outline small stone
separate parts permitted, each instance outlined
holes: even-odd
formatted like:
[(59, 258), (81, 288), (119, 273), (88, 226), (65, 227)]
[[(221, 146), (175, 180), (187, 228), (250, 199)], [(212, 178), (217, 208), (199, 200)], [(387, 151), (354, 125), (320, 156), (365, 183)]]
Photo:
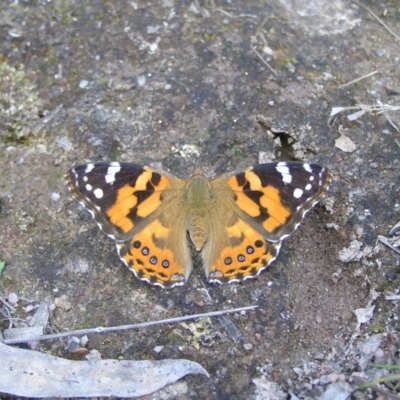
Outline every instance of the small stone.
[(71, 310), (72, 308), (71, 304), (68, 302), (66, 296), (62, 296), (58, 298), (55, 298), (54, 303), (55, 304), (57, 308), (61, 308), (62, 310), (67, 311)]
[(23, 310), (27, 313), (31, 312), (34, 308), (35, 307), (31, 304), (25, 307), (23, 307)]
[(72, 336), (74, 337), (71, 337), (68, 343), (67, 348), (68, 351), (73, 352), (81, 347), (80, 344), (80, 340), (76, 336)]
[(304, 374), (304, 370), (303, 369), (298, 367), (294, 367), (293, 369), (295, 373), (299, 376), (302, 376)]
[(146, 77), (144, 75), (140, 75), (139, 77), (138, 75), (137, 81), (139, 86), (143, 87), (145, 85), (146, 81)]
[(94, 349), (95, 350), (91, 350), (85, 357), (88, 361), (96, 361), (101, 360), (101, 354), (98, 350)]
[(81, 337), (80, 342), (80, 343), (82, 347), (86, 347), (87, 344), (89, 340), (87, 335), (85, 335)]
[(345, 152), (354, 152), (356, 149), (357, 148), (353, 141), (351, 139), (344, 135), (342, 135), (337, 139), (335, 141), (335, 147), (336, 147)]
[(17, 297), (16, 293), (13, 292), (9, 293), (9, 294), (7, 298), (9, 304), (13, 306), (16, 306), (19, 300), (18, 295)]
[(88, 86), (89, 82), (88, 80), (81, 80), (79, 83), (79, 88), (84, 89)]
[(159, 353), (163, 350), (164, 346), (155, 346), (153, 350), (157, 353)]
[(58, 201), (60, 198), (61, 197), (60, 194), (53, 192), (50, 197), (52, 201)]
[(379, 57), (383, 57), (385, 54), (385, 50), (383, 49), (378, 49), (376, 52), (377, 56)]

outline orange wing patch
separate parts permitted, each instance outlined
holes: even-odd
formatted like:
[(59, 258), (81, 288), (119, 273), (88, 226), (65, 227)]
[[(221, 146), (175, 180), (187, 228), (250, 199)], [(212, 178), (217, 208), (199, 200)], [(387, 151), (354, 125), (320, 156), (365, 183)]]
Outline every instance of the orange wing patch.
[(269, 215), (262, 224), (262, 225), (267, 232), (273, 232), (276, 228), (285, 224), (287, 220), (291, 213), (288, 209), (283, 206), (278, 189), (271, 186), (267, 186), (261, 191), (265, 194), (260, 199), (261, 208), (262, 207), (266, 209)]
[(232, 246), (225, 247), (209, 270), (209, 281), (217, 283), (237, 282), (252, 278), (256, 276), (270, 264), (276, 257), (279, 251), (280, 243), (271, 243), (265, 240), (260, 233), (259, 233), (243, 220), (239, 218), (233, 225), (226, 227), (226, 231)]
[(185, 272), (181, 266), (176, 261), (173, 251), (164, 245), (170, 233), (170, 228), (163, 226), (160, 220), (155, 220), (149, 224), (129, 241), (117, 244), (118, 251), (120, 256), (126, 264), (135, 274), (140, 279), (152, 284), (167, 288), (183, 285), (186, 281)]
[(279, 191), (276, 187), (270, 186), (263, 186), (261, 181), (257, 174), (250, 170), (248, 170), (243, 173), (231, 177), (227, 182), (231, 189), (234, 190), (236, 198), (235, 200), (238, 207), (249, 216), (257, 219), (257, 220), (268, 233), (272, 233), (278, 228), (286, 223), (291, 214), (290, 210), (283, 205)]
[(132, 230), (135, 226), (135, 219), (139, 218), (142, 219), (148, 216), (158, 208), (161, 204), (162, 191), (170, 185), (169, 179), (163, 176), (157, 174), (159, 178), (155, 182), (153, 171), (145, 166), (145, 171), (138, 176), (134, 186), (130, 185), (125, 185), (118, 190), (116, 200), (113, 206), (108, 209), (106, 213), (111, 223), (119, 227), (122, 231), (126, 233)]

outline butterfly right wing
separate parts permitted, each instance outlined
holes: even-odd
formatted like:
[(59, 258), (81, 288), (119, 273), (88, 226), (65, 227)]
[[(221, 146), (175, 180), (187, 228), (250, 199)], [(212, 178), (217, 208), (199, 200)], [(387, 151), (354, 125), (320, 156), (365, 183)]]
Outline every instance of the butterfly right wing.
[(253, 166), (245, 171), (229, 177), (219, 177), (210, 182), (213, 194), (216, 199), (212, 217), (213, 222), (211, 234), (212, 240), (208, 241), (202, 251), (203, 262), (205, 270), (210, 282), (222, 283), (231, 282), (239, 282), (256, 276), (263, 270), (277, 257), (281, 243), (292, 231), (296, 229), (305, 215), (317, 202), (323, 198), (329, 186), (330, 180), (330, 173), (326, 168), (318, 165), (305, 163), (280, 162)]
[(70, 191), (77, 200), (89, 210), (102, 230), (115, 240), (125, 240), (131, 236), (162, 204), (161, 197), (163, 190), (172, 187), (172, 178), (144, 166), (135, 164), (112, 162), (113, 163), (101, 162), (75, 166), (68, 171), (66, 176)]

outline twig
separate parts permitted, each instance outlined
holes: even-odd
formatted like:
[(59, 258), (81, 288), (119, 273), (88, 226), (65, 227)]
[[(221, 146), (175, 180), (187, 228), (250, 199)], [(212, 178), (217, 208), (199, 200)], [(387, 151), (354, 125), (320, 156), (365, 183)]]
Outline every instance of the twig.
[(0, 341), (5, 344), (12, 344), (31, 341), (37, 341), (53, 339), (71, 336), (83, 335), (94, 333), (103, 333), (123, 330), (127, 330), (144, 328), (156, 325), (166, 324), (170, 324), (187, 320), (206, 317), (210, 317), (248, 310), (253, 310), (259, 306), (251, 306), (233, 309), (217, 311), (206, 313), (190, 315), (155, 321), (151, 321), (142, 323), (118, 326), (110, 327), (101, 327), (84, 329), (67, 332), (63, 332), (58, 334), (53, 334), (36, 336), (25, 338), (19, 338)]
[(356, 0), (352, 0), (353, 2), (367, 11), (382, 25), (396, 38), (396, 40), (400, 42), (400, 38), (381, 20), (376, 14), (367, 7), (363, 5), (357, 1)]
[(383, 103), (378, 99), (377, 102), (379, 106), (382, 106), (382, 112), (392, 127), (398, 132), (400, 132), (399, 128), (397, 126), (392, 120), (388, 113), (387, 109), (385, 108)]
[(203, 18), (208, 18), (210, 15), (207, 9), (200, 6), (199, 2), (197, 1), (199, 0), (194, 0), (194, 2), (197, 8), (201, 14), (202, 14)]
[(278, 74), (264, 59), (261, 55), (257, 50), (254, 45), (258, 36), (259, 36), (262, 28), (267, 21), (270, 17), (268, 15), (262, 22), (258, 28), (256, 32), (256, 35), (252, 38), (251, 43), (251, 48), (252, 50), (267, 67), (271, 72), (277, 76)]
[(400, 250), (393, 246), (391, 244), (387, 238), (381, 235), (378, 235), (377, 240), (399, 254), (400, 254)]
[(10, 310), (15, 312), (16, 310), (16, 308), (9, 304), (4, 298), (0, 297), (0, 302), (6, 307), (10, 309)]
[(360, 81), (374, 75), (380, 71), (374, 71), (361, 77), (355, 79), (340, 86), (342, 88), (346, 87), (352, 84)]
[(386, 295), (385, 298), (385, 300), (392, 301), (396, 301), (400, 300), (400, 295)]
[(340, 112), (346, 111), (359, 110), (352, 114), (347, 116), (348, 120), (354, 121), (367, 112), (370, 113), (377, 112), (375, 113), (381, 114), (383, 113), (388, 120), (395, 129), (398, 130), (397, 125), (396, 127), (386, 112), (391, 111), (396, 111), (400, 110), (400, 106), (394, 106), (382, 103), (379, 100), (377, 105), (372, 105), (358, 104), (357, 106), (345, 107), (333, 107), (331, 111), (330, 117), (328, 121), (328, 126), (333, 126), (336, 119), (337, 114), (342, 113)]
[(379, 387), (377, 384), (382, 383), (393, 380), (397, 380), (398, 378), (394, 376), (389, 375), (376, 381), (370, 382), (367, 381), (359, 377), (353, 377), (354, 381), (358, 386), (359, 384), (358, 390), (363, 390), (369, 388), (389, 398), (400, 400), (400, 396), (397, 395)]
[(232, 14), (228, 12), (223, 9), (219, 8), (218, 8), (214, 11), (217, 11), (229, 17), (230, 18), (234, 19), (239, 18), (252, 18), (258, 21), (258, 17), (250, 14), (241, 14), (237, 15), (237, 16)]
[(267, 63), (269, 62), (265, 61), (258, 51), (256, 49), (254, 46), (251, 46), (251, 47), (253, 51), (260, 59), (269, 69), (269, 70), (277, 76), (279, 74)]

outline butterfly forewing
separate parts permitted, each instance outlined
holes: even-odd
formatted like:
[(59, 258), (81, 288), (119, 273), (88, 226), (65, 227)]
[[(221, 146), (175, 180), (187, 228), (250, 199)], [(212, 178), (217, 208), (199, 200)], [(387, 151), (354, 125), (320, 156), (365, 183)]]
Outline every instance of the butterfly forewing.
[(158, 208), (161, 204), (160, 198), (162, 193), (171, 183), (167, 177), (147, 167), (135, 164), (113, 162), (113, 163), (100, 162), (93, 164), (78, 165), (68, 171), (66, 176), (71, 192), (92, 214), (103, 231), (117, 240), (125, 240), (132, 236), (135, 227), (141, 224), (144, 219)]
[(287, 162), (260, 164), (253, 167), (228, 179), (228, 185), (235, 191), (236, 203), (240, 210), (250, 216), (253, 222), (265, 231), (265, 237), (271, 241), (280, 241), (289, 235), (299, 224), (306, 212), (312, 208), (318, 201), (322, 199), (328, 189), (330, 178), (329, 171), (324, 167), (314, 164)]

